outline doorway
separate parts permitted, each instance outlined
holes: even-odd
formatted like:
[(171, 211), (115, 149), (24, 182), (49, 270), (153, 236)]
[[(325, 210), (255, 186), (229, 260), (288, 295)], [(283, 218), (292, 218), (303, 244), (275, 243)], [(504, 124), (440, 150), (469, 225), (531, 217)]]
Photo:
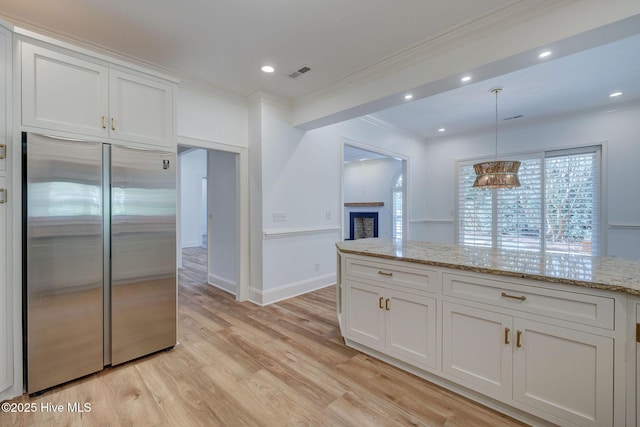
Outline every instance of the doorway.
[(197, 267), (202, 272), (206, 264), (205, 282), (235, 295), (240, 300), (243, 289), (242, 282), (242, 272), (243, 264), (241, 255), (243, 247), (242, 242), (241, 221), (243, 217), (241, 206), (241, 194), (240, 153), (236, 152), (188, 145), (183, 143), (201, 142), (179, 137), (178, 154), (179, 174), (178, 185), (178, 264), (180, 268)]
[[(342, 198), (344, 206), (343, 225), (343, 238), (347, 240), (362, 237), (377, 237), (398, 240), (407, 238), (407, 223), (406, 219), (407, 205), (407, 181), (408, 159), (403, 156), (354, 142), (344, 140), (343, 145), (342, 186)], [(358, 222), (352, 220), (356, 217), (375, 218), (374, 223), (373, 233), (361, 233), (353, 228), (358, 226)]]

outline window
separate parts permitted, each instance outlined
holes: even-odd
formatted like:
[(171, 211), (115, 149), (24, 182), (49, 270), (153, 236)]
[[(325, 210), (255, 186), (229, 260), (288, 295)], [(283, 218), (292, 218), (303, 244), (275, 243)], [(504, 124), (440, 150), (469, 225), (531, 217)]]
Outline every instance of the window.
[(403, 236), (403, 224), (402, 220), (403, 214), (403, 177), (401, 172), (394, 180), (392, 190), (392, 223), (393, 221), (392, 229), (393, 239), (402, 240)]
[(599, 238), (600, 172), (601, 146), (595, 146), (578, 149), (551, 151), (519, 157), (522, 163), (519, 173), (520, 187), (516, 189), (484, 190), (472, 188), (475, 177), (473, 166), (476, 161), (458, 162), (458, 241), (461, 245), (597, 255)]

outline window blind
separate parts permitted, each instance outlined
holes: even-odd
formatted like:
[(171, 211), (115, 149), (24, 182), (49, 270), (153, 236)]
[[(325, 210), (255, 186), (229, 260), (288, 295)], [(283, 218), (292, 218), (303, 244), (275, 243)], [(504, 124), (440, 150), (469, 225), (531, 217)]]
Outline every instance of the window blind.
[(551, 151), (518, 157), (522, 162), (519, 172), (520, 188), (492, 190), (473, 188), (475, 174), (472, 161), (458, 162), (458, 203), (457, 216), (459, 244), (473, 246), (595, 255), (599, 253), (599, 238), (600, 175), (601, 151), (600, 145), (576, 149)]

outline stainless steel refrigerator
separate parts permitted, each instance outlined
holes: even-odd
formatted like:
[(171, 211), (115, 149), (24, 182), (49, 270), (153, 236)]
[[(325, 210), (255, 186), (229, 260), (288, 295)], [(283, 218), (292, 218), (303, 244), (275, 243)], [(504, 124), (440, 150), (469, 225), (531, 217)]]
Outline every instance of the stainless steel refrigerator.
[(114, 365), (174, 346), (176, 342), (176, 201), (175, 153), (135, 149), (89, 141), (70, 140), (23, 132), (23, 259), (24, 343), (27, 392), (31, 394)]

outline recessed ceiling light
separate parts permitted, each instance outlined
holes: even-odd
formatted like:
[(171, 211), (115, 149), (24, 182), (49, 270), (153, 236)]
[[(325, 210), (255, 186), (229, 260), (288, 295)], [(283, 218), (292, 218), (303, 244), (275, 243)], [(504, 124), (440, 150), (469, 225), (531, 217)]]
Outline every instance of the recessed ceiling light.
[(471, 80), (471, 76), (465, 76), (461, 78), (461, 81), (467, 83), (465, 82), (469, 82)]
[(266, 73), (273, 73), (275, 71), (274, 67), (273, 67), (269, 65), (265, 65), (261, 67), (261, 70)]
[(440, 128), (439, 127), (438, 132), (442, 132), (441, 133), (446, 131), (446, 129), (444, 128)]
[(541, 52), (538, 56), (538, 58), (542, 59), (550, 56), (552, 52), (548, 50)]
[(406, 94), (404, 97), (405, 100), (409, 100), (413, 99), (413, 95), (411, 94)]
[(618, 92), (614, 92), (609, 95), (609, 97), (617, 97), (622, 95), (623, 93), (624, 92), (616, 91)]

